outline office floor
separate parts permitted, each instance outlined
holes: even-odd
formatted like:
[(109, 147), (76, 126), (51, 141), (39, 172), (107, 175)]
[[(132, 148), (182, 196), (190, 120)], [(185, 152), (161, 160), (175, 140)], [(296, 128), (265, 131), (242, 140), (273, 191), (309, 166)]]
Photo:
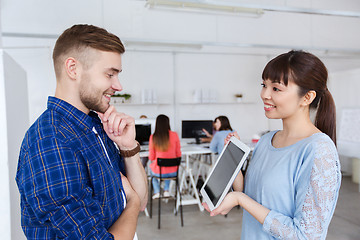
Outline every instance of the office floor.
[[(180, 215), (175, 216), (172, 211), (174, 202), (172, 201), (162, 203), (161, 225), (161, 230), (157, 230), (157, 199), (153, 203), (153, 218), (146, 217), (142, 212), (139, 217), (137, 231), (139, 240), (193, 240), (211, 239), (218, 240), (240, 240), (241, 228), (242, 210), (236, 208), (232, 209), (226, 218), (223, 216), (210, 217), (206, 211), (200, 212), (197, 205), (183, 206), (184, 222), (184, 228), (180, 224)], [(360, 200), (359, 185), (352, 182), (350, 177), (343, 177), (338, 203), (328, 231), (327, 240), (360, 240)]]

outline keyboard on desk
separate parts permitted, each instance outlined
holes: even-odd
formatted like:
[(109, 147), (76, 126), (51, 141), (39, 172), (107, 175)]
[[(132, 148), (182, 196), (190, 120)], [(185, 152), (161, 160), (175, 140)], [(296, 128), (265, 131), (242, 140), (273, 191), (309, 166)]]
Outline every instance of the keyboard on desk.
[(141, 145), (140, 148), (140, 152), (144, 152), (149, 151), (149, 145)]

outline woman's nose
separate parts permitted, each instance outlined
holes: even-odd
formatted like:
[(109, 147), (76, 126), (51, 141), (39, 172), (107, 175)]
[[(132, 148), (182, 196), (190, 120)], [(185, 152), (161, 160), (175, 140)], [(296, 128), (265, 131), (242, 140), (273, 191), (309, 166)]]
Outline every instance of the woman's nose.
[(271, 98), (271, 94), (269, 90), (268, 89), (268, 88), (263, 87), (261, 91), (260, 95), (262, 99), (269, 99)]

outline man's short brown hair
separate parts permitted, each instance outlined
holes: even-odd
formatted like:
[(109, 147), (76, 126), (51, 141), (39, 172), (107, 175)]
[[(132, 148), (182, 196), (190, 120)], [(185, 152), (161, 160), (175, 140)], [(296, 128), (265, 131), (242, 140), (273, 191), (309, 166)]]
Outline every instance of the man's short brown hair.
[(109, 32), (102, 28), (96, 26), (83, 24), (78, 24), (80, 25), (75, 25), (68, 29), (63, 32), (57, 40), (54, 48), (53, 55), (53, 59), (56, 76), (59, 77), (62, 70), (61, 66), (66, 58), (71, 56), (76, 58), (85, 65), (91, 64), (85, 61), (92, 60), (87, 58), (88, 57), (86, 53), (90, 48), (102, 51), (115, 52), (121, 54), (125, 52), (124, 46), (119, 38), (115, 35)]

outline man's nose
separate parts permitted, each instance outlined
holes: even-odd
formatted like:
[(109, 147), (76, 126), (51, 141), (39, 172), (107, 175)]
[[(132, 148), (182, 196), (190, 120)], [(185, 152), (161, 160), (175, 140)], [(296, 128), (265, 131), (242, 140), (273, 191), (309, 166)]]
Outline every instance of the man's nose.
[(116, 91), (121, 91), (123, 89), (121, 84), (119, 80), (117, 79), (115, 80), (114, 81), (112, 85), (112, 88)]

